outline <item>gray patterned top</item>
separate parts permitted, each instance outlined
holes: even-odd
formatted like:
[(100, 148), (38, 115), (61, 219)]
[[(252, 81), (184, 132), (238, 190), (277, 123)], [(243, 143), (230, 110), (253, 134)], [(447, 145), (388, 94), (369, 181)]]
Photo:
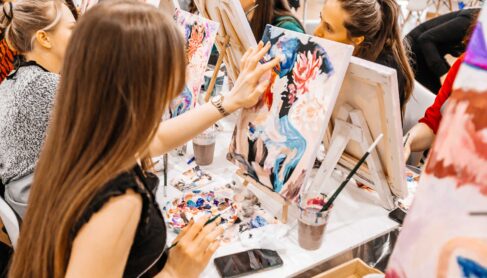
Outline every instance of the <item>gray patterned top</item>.
[(59, 75), (45, 71), (44, 69), (36, 65), (28, 65), (19, 68), (14, 76), (4, 80), (0, 85), (0, 178), (3, 183), (16, 180), (32, 173), (37, 162), (46, 133), (50, 114), (59, 79)]

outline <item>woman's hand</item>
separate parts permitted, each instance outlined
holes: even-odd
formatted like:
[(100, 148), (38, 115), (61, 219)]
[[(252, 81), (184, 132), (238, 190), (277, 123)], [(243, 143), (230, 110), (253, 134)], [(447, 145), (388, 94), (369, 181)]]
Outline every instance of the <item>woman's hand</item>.
[(216, 239), (223, 233), (223, 228), (217, 225), (220, 223), (220, 219), (218, 219), (212, 223), (206, 226), (203, 225), (208, 221), (209, 217), (204, 217), (195, 222), (191, 221), (188, 225), (178, 236), (174, 241), (178, 244), (171, 249), (168, 260), (161, 273), (160, 277), (186, 277), (184, 278), (198, 277), (206, 267), (209, 261), (219, 246), (220, 242)]
[(223, 104), (225, 110), (231, 113), (241, 108), (250, 108), (257, 104), (260, 97), (269, 85), (270, 71), (273, 67), (277, 66), (280, 60), (278, 57), (262, 65), (260, 61), (269, 50), (271, 46), (269, 42), (265, 47), (261, 41), (256, 48), (250, 48), (241, 59), (240, 72), (239, 76), (232, 90), (229, 95), (225, 97)]

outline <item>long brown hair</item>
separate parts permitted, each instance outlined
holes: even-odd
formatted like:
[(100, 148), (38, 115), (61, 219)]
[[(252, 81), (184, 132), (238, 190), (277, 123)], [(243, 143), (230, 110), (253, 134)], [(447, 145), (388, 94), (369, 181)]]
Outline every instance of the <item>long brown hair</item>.
[(359, 45), (355, 47), (355, 56), (371, 61), (376, 61), (384, 49), (391, 51), (396, 62), (403, 73), (406, 77), (404, 92), (404, 103), (407, 103), (412, 94), (414, 83), (414, 73), (409, 63), (409, 59), (401, 36), (401, 30), (398, 23), (399, 13), (399, 7), (395, 0), (338, 0), (343, 8), (348, 14), (349, 19), (345, 22), (345, 26), (348, 31), (350, 38), (364, 36), (364, 41)]
[(253, 12), (253, 16), (250, 22), (251, 28), (255, 37), (257, 41), (260, 41), (264, 32), (264, 30), (267, 24), (272, 24), (273, 20), (277, 17), (282, 16), (288, 16), (293, 17), (304, 31), (304, 28), (299, 21), (293, 14), (287, 0), (257, 0), (255, 4), (256, 6)]
[(10, 277), (63, 277), (66, 271), (74, 238), (72, 231), (89, 204), (105, 184), (122, 172), (131, 169), (139, 159), (148, 157), (147, 149), (156, 131), (164, 110), (172, 98), (183, 89), (185, 76), (184, 53), (184, 39), (170, 17), (165, 15), (159, 10), (148, 5), (132, 1), (105, 1), (96, 6), (80, 18), (67, 50), (62, 76), (56, 99), (52, 122), (49, 128), (47, 138), (37, 166), (27, 211), (10, 273)]

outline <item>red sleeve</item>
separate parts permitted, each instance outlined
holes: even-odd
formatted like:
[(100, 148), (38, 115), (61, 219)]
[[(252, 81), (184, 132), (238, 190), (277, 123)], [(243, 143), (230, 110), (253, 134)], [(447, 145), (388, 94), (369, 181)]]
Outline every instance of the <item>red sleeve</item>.
[(451, 94), (453, 85), (461, 64), (463, 63), (464, 58), (464, 54), (457, 59), (453, 65), (448, 73), (444, 83), (438, 93), (433, 104), (427, 109), (423, 118), (418, 121), (427, 125), (433, 130), (436, 135), (442, 118), (441, 109), (444, 104)]

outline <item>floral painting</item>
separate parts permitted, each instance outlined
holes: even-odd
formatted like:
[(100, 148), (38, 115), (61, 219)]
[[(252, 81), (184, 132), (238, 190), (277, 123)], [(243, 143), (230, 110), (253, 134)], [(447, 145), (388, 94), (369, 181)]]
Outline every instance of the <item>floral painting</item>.
[(352, 47), (267, 25), (262, 42), (270, 42), (272, 46), (265, 58), (269, 60), (277, 56), (282, 57), (279, 66), (274, 69), (269, 77), (271, 82), (258, 104), (253, 108), (244, 110), (238, 120), (228, 158), (239, 166), (246, 174), (257, 182), (280, 194), (287, 200), (295, 201), (313, 163), (332, 111), (352, 53)]
[(215, 22), (179, 9), (176, 9), (174, 17), (175, 20), (182, 30), (186, 43), (186, 56), (187, 60), (186, 75), (186, 83), (183, 92), (170, 104), (170, 116), (175, 117), (183, 113), (196, 106), (201, 88), (204, 81), (204, 75), (216, 37), (217, 32), (219, 27), (219, 23)]
[(387, 277), (401, 278), (412, 277), (487, 277), (487, 99), (487, 57), (485, 33), (487, 22), (487, 11), (483, 9), (477, 27), (471, 40), (464, 63), (461, 67), (454, 85), (454, 90), (449, 100), (438, 134), (419, 184), (418, 189), (388, 266)]

